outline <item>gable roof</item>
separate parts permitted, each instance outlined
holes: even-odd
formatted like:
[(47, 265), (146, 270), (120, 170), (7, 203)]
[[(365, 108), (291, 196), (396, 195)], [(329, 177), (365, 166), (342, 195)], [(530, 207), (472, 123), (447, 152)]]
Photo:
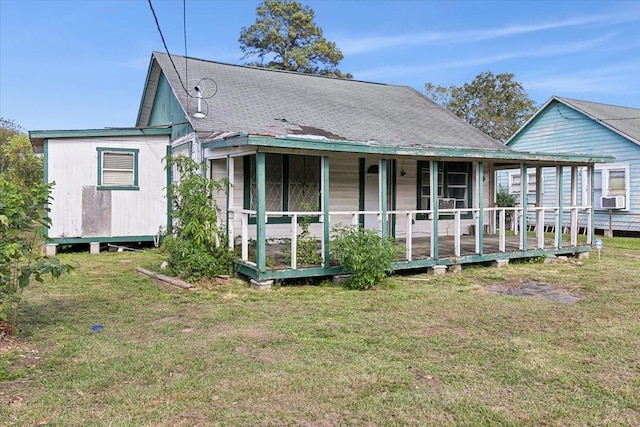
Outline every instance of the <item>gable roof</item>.
[[(508, 152), (512, 150), (473, 127), (410, 87), (322, 77), (304, 74), (228, 64), (172, 55), (174, 66), (167, 54), (153, 52), (138, 118), (137, 126), (147, 126), (153, 105), (160, 74), (164, 74), (193, 129), (204, 139), (239, 134), (280, 137), (294, 135), (319, 141), (350, 141), (382, 146), (404, 147), (461, 148)], [(206, 100), (207, 118), (194, 118), (195, 100), (184, 92), (180, 79), (190, 87), (201, 79), (212, 79), (217, 87), (216, 95)], [(212, 84), (205, 80), (202, 85)]]
[(640, 145), (640, 109), (585, 101), (555, 96), (553, 96), (539, 109), (534, 116), (513, 135), (507, 140), (507, 145), (525, 128), (553, 102), (558, 102), (572, 109), (581, 113), (627, 139), (639, 145)]

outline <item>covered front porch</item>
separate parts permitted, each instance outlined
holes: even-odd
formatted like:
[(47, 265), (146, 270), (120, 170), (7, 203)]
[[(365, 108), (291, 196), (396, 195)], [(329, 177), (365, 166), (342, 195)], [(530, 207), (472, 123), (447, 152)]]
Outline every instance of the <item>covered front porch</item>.
[[(218, 196), (221, 225), (226, 231), (230, 248), (238, 252), (238, 272), (258, 281), (327, 276), (346, 273), (331, 256), (330, 244), (334, 230), (338, 227), (357, 225), (378, 230), (383, 238), (392, 238), (403, 247), (402, 254), (393, 266), (395, 270), (436, 268), (547, 255), (574, 255), (590, 252), (593, 235), (592, 219), (593, 211), (590, 199), (577, 203), (578, 167), (586, 168), (589, 183), (593, 180), (593, 164), (608, 159), (573, 155), (552, 155), (499, 151), (393, 148), (335, 141), (328, 143), (288, 137), (279, 138), (247, 136), (236, 136), (202, 143), (204, 158), (208, 160), (210, 178), (229, 180), (229, 192)], [(540, 175), (544, 168), (554, 168), (556, 178), (556, 203), (545, 207), (542, 196), (522, 199), (517, 207), (496, 206), (496, 172), (505, 169), (519, 169), (522, 173), (522, 188), (529, 188), (528, 173), (532, 168)], [(538, 195), (542, 195), (542, 179), (533, 183)], [(570, 194), (564, 194), (567, 180)]]

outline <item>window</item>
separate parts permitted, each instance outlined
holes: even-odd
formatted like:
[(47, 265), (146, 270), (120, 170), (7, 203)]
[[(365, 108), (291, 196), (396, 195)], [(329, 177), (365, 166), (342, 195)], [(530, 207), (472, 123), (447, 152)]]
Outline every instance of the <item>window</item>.
[[(315, 156), (287, 155), (268, 152), (265, 156), (265, 193), (267, 211), (302, 211), (317, 210), (319, 206), (320, 188), (320, 158)], [(256, 210), (256, 194), (257, 190), (256, 179), (255, 156), (245, 157), (245, 165), (249, 167), (250, 173), (245, 176), (249, 178), (248, 186), (249, 192), (245, 194), (245, 208)]]
[(105, 148), (97, 148), (98, 158), (98, 188), (108, 190), (138, 190), (138, 159), (139, 149)]
[[(519, 171), (514, 173), (510, 173), (509, 178), (509, 194), (520, 194), (522, 185), (521, 184), (521, 175)], [(535, 171), (527, 171), (527, 194), (536, 194), (536, 188), (537, 180)]]
[(603, 166), (596, 166), (594, 172), (594, 209), (602, 209), (602, 197), (624, 196), (625, 200), (625, 206), (629, 206), (630, 191), (629, 190), (629, 170), (628, 165), (618, 164), (612, 164)]
[[(445, 162), (439, 163), (438, 174), (438, 198), (444, 198), (455, 199), (455, 209), (464, 209), (469, 207), (471, 203), (471, 199), (469, 189), (471, 186), (471, 163), (467, 162)], [(430, 170), (430, 162), (419, 161), (418, 164), (418, 209), (425, 210), (431, 210), (431, 193)]]

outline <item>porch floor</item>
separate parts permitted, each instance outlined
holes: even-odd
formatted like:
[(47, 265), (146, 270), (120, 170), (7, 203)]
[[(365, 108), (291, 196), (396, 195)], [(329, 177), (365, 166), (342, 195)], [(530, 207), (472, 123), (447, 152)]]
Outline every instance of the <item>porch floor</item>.
[[(498, 254), (505, 254), (504, 258), (522, 258), (527, 256), (520, 249), (521, 235), (505, 235), (505, 251), (501, 252), (499, 248), (499, 235), (483, 235), (483, 255)], [(287, 270), (291, 268), (290, 262), (290, 244), (285, 240), (284, 242), (267, 242), (266, 246), (267, 268), (274, 270)], [(430, 252), (430, 237), (414, 237), (412, 247), (412, 261), (426, 260), (431, 259)], [(438, 236), (438, 259), (455, 259), (454, 236)], [(460, 240), (460, 257), (478, 256), (477, 262), (482, 262), (482, 257), (476, 254), (476, 237), (472, 235), (461, 235)], [(537, 238), (528, 236), (527, 247), (529, 251), (538, 249)], [(555, 251), (553, 237), (545, 237), (544, 250)], [(299, 258), (297, 268), (312, 268), (321, 267), (321, 264), (305, 264)], [(403, 250), (398, 262), (407, 262), (406, 254)], [(579, 245), (586, 245), (586, 236), (579, 236)], [(403, 239), (398, 239), (397, 243), (404, 246), (407, 242)], [(563, 238), (564, 246), (568, 250), (569, 242)], [(332, 261), (331, 266), (338, 266), (337, 262)], [(318, 254), (320, 254), (320, 242), (318, 241)]]

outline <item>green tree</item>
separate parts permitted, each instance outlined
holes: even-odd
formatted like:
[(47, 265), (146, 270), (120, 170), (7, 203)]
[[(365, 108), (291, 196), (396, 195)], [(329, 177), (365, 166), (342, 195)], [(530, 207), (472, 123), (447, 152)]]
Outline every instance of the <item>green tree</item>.
[(9, 167), (7, 160), (5, 159), (4, 148), (8, 143), (10, 139), (16, 135), (23, 133), (22, 128), (13, 121), (9, 119), (7, 119), (0, 117), (0, 174), (4, 173)]
[(505, 143), (537, 110), (535, 102), (529, 98), (522, 84), (515, 80), (515, 75), (511, 73), (503, 73), (495, 75), (489, 70), (476, 76), (474, 80), (461, 86), (455, 86), (443, 87), (428, 83), (424, 86), (426, 95), (451, 112), (495, 139)]
[(309, 6), (302, 6), (299, 2), (287, 0), (266, 0), (256, 8), (256, 21), (252, 26), (242, 28), (239, 40), (241, 49), (244, 54), (243, 59), (257, 57), (259, 61), (246, 63), (249, 65), (319, 75), (351, 79), (352, 75), (348, 73), (343, 73), (337, 69), (338, 63), (343, 59), (343, 55), (335, 43), (324, 38), (322, 30), (314, 22), (314, 12)]
[(4, 172), (5, 177), (23, 189), (28, 189), (43, 181), (43, 164), (42, 159), (35, 154), (30, 143), (28, 136), (23, 134), (15, 134), (10, 138), (8, 142), (2, 149), (2, 153), (6, 167)]

